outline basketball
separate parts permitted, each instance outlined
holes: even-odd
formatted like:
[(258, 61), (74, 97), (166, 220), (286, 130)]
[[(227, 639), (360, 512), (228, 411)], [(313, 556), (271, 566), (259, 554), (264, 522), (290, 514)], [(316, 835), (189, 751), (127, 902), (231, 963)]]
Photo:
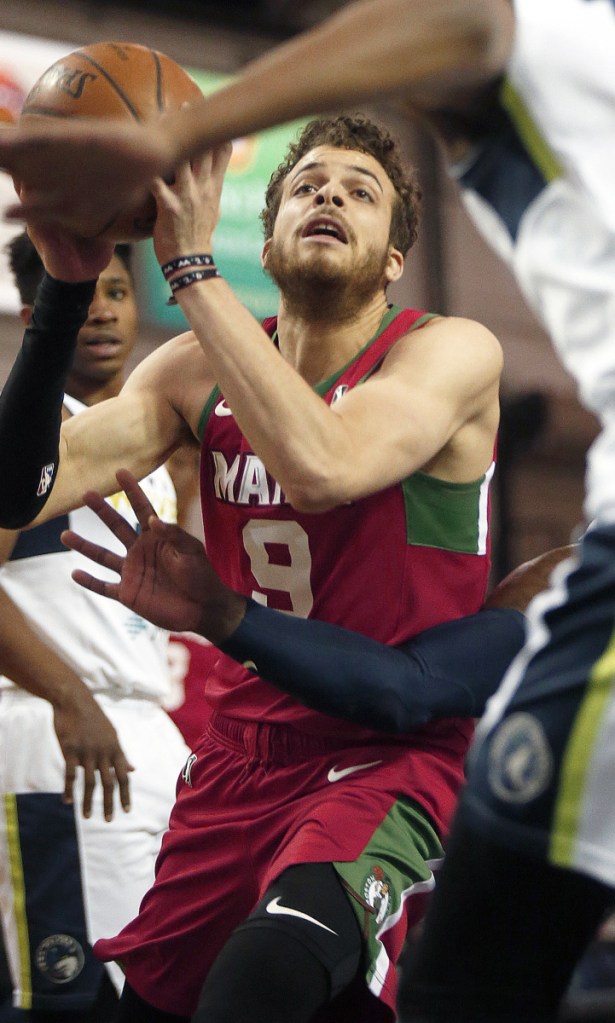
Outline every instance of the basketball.
[[(26, 97), (19, 121), (42, 117), (123, 118), (141, 122), (181, 108), (183, 104), (202, 98), (201, 90), (190, 76), (173, 60), (160, 52), (138, 44), (110, 42), (101, 42), (78, 49), (57, 61), (43, 73)], [(155, 223), (156, 209), (154, 200), (152, 196), (139, 208), (122, 213), (99, 231), (98, 236), (118, 241), (132, 241), (151, 237)]]

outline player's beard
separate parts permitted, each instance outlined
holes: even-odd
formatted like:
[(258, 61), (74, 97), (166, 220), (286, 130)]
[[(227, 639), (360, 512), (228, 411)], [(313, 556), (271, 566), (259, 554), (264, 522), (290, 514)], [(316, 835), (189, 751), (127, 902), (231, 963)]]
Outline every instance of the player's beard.
[(372, 298), (383, 291), (386, 285), (386, 269), (389, 251), (378, 252), (371, 247), (360, 262), (354, 262), (351, 268), (341, 267), (327, 258), (327, 252), (314, 252), (313, 258), (301, 260), (295, 258), (272, 240), (267, 257), (266, 270), (282, 293), (286, 311), (305, 320), (346, 322), (354, 318), (361, 309), (368, 305)]

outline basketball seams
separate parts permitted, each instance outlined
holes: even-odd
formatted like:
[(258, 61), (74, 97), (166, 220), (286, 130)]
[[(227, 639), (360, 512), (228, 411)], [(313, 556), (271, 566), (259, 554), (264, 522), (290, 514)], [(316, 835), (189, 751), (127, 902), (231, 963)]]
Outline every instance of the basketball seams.
[(156, 80), (156, 99), (159, 112), (162, 113), (164, 109), (163, 80), (163, 74), (160, 56), (155, 50), (150, 50), (155, 64)]
[(40, 107), (32, 105), (22, 107), (21, 116), (30, 115), (55, 117), (64, 119), (68, 116), (65, 111), (58, 111), (45, 107)]
[(129, 98), (111, 76), (100, 63), (81, 50), (74, 51), (74, 56), (78, 56), (87, 61), (101, 74), (123, 102), (135, 120), (140, 123), (142, 119), (138, 112), (132, 104)]
[[(21, 117), (84, 118), (116, 117), (142, 123), (149, 117), (157, 117), (169, 110), (179, 109), (184, 102), (192, 102), (202, 91), (182, 67), (164, 54), (150, 47), (129, 43), (96, 43), (73, 51), (48, 68), (32, 88), (21, 113)], [(127, 240), (151, 237), (156, 218), (156, 206), (151, 194), (134, 208), (121, 209), (101, 227), (88, 228), (88, 236)]]

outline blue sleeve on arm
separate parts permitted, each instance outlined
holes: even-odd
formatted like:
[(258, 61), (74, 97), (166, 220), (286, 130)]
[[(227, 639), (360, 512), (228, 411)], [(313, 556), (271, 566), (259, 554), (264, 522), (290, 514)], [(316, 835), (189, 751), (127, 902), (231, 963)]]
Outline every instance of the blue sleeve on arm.
[(525, 640), (525, 618), (519, 611), (503, 608), (484, 610), (472, 616), (435, 626), (399, 647), (390, 647), (328, 623), (286, 615), (250, 601), (242, 623), (220, 649), (240, 663), (253, 662), (260, 676), (313, 709), (375, 729), (391, 732), (408, 732), (437, 717), (480, 717), (489, 696), (496, 690), (505, 671)]
[(30, 325), (25, 331), (23, 343), (0, 397), (0, 527), (12, 529), (21, 528), (33, 520), (43, 507), (51, 492), (58, 464), (62, 405), (66, 378), (71, 368), (78, 332), (86, 319), (96, 286), (96, 281), (73, 284), (58, 281), (46, 274), (38, 290)]

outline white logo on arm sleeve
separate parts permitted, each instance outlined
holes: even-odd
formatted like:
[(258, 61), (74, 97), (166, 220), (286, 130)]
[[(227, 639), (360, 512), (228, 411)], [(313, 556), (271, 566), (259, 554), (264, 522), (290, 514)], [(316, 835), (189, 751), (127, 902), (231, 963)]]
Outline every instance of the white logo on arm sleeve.
[(55, 467), (55, 463), (50, 463), (42, 467), (41, 475), (37, 491), (37, 496), (39, 497), (44, 495), (50, 489), (53, 479)]

